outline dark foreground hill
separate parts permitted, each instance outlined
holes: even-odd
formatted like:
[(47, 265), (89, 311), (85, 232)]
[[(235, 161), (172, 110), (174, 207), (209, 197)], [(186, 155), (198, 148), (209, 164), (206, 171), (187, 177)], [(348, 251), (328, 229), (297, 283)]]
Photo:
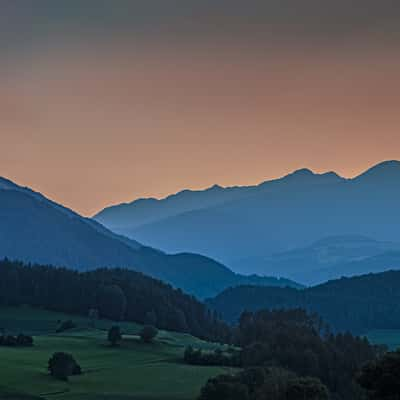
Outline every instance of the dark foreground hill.
[(190, 253), (169, 255), (155, 249), (143, 246), (135, 241), (115, 234), (93, 220), (85, 218), (29, 189), (21, 187), (8, 180), (0, 179), (0, 258), (6, 257), (27, 262), (56, 265), (84, 271), (104, 267), (119, 267), (132, 269), (165, 281), (190, 293), (200, 297), (213, 296), (228, 287), (240, 284), (296, 285), (293, 282), (271, 278), (249, 277), (236, 274), (223, 265), (209, 258)]
[(214, 298), (207, 301), (208, 305), (219, 313), (227, 320), (231, 322), (235, 322), (243, 311), (256, 311), (266, 308), (270, 309), (291, 308), (301, 307), (309, 311), (316, 312), (336, 330), (350, 330), (357, 333), (365, 333), (374, 329), (400, 329), (400, 271), (390, 271), (377, 274), (370, 274), (356, 277), (333, 280), (321, 285), (302, 290), (287, 288), (280, 288), (245, 286), (228, 289)]

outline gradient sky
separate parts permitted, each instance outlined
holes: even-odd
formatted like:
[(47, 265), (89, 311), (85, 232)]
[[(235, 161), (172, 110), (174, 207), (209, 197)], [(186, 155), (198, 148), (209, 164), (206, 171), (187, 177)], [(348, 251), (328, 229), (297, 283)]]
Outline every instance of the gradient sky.
[(397, 1), (347, 0), (324, 2), (320, 0), (219, 1), (203, 0), (170, 1), (40, 0), (3, 0), (0, 18), (0, 174), (42, 192), (51, 198), (88, 216), (107, 205), (149, 196), (161, 197), (184, 188), (203, 188), (216, 183), (223, 185), (254, 184), (305, 166), (320, 171), (334, 170), (345, 176), (352, 176), (384, 159), (400, 159), (400, 8)]

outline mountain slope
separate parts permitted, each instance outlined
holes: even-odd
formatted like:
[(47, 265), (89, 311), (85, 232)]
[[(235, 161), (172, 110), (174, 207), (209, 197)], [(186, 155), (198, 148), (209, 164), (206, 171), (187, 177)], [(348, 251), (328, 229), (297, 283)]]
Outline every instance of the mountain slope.
[(20, 187), (9, 181), (2, 179), (0, 183), (0, 256), (23, 261), (62, 266), (83, 270), (88, 270), (100, 267), (124, 267), (133, 269), (170, 283), (175, 286), (201, 297), (213, 295), (227, 287), (243, 283), (278, 285), (292, 285), (289, 281), (258, 277), (247, 277), (235, 274), (223, 265), (209, 258), (193, 254), (168, 255), (152, 248), (146, 247), (135, 241), (114, 234), (93, 220), (84, 218), (70, 210), (50, 201), (40, 194), (29, 189)]
[[(266, 182), (254, 187), (236, 188), (243, 195), (229, 201), (163, 218), (151, 223), (137, 227), (133, 221), (132, 230), (125, 227), (117, 231), (142, 242), (169, 252), (186, 251), (202, 253), (234, 267), (236, 271), (249, 273), (257, 270), (249, 263), (249, 257), (258, 262), (276, 253), (304, 247), (325, 237), (354, 235), (371, 237), (380, 241), (396, 241), (400, 217), (398, 211), (398, 199), (400, 195), (400, 161), (390, 161), (375, 166), (355, 179), (344, 179), (334, 173), (316, 174), (309, 170), (301, 170), (280, 179)], [(112, 214), (102, 221), (108, 226), (112, 225)], [(268, 274), (268, 264), (264, 270), (257, 269), (258, 273)]]

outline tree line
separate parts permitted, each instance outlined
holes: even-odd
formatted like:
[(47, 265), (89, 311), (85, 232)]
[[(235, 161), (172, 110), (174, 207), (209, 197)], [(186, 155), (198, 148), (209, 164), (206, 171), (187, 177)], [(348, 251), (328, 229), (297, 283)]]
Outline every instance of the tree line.
[(193, 297), (185, 294), (179, 289), (175, 289), (167, 284), (134, 271), (122, 269), (100, 269), (88, 272), (79, 272), (63, 268), (58, 268), (51, 266), (29, 265), (14, 261), (4, 260), (0, 262), (0, 305), (16, 306), (21, 305), (28, 305), (54, 311), (93, 317), (105, 318), (118, 321), (123, 320), (156, 326), (157, 328), (181, 332), (186, 332), (204, 339), (224, 342), (229, 340), (230, 328), (218, 319), (217, 315)]
[(236, 322), (243, 311), (255, 311), (263, 309), (290, 308), (302, 308), (317, 313), (336, 331), (349, 330), (356, 334), (366, 334), (369, 330), (380, 329), (400, 329), (400, 290), (400, 271), (389, 271), (381, 273), (348, 278), (343, 278), (302, 290), (298, 290), (291, 288), (281, 288), (250, 286), (241, 286), (228, 289), (216, 297), (207, 301), (208, 305), (219, 313), (229, 322)]
[(301, 376), (287, 369), (276, 367), (249, 367), (236, 374), (223, 374), (209, 380), (202, 389), (198, 400), (332, 400), (345, 398), (357, 400), (400, 400), (400, 351), (387, 353), (375, 360), (366, 363), (354, 378), (354, 389), (344, 397), (339, 394), (330, 392), (327, 386), (318, 378)]
[[(254, 387), (247, 385), (240, 374), (233, 377), (222, 377), (210, 381), (202, 390), (201, 400), (249, 399), (285, 400), (303, 398), (320, 400), (328, 398), (325, 394), (330, 393), (332, 399), (343, 400), (356, 400), (365, 398), (365, 392), (355, 378), (365, 363), (376, 360), (382, 349), (371, 345), (366, 338), (356, 337), (349, 333), (332, 333), (323, 321), (315, 314), (311, 314), (302, 309), (263, 310), (256, 312), (245, 312), (241, 315), (238, 326), (233, 329), (233, 341), (241, 350), (238, 366), (257, 374), (259, 384)], [(193, 350), (187, 350), (186, 356), (202, 362), (209, 360), (215, 366), (216, 355), (208, 358)], [(275, 395), (268, 392), (271, 386), (278, 388)], [(228, 365), (225, 358), (221, 357), (222, 365)], [(296, 393), (304, 393), (305, 397), (296, 397)]]

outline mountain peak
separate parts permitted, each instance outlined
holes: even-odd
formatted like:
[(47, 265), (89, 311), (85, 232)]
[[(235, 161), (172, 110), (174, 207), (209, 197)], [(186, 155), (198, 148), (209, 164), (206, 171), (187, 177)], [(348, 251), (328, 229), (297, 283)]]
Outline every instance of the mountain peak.
[(306, 168), (302, 168), (295, 171), (283, 177), (284, 180), (288, 180), (293, 181), (293, 180), (301, 182), (306, 182), (311, 181), (309, 182), (330, 183), (335, 182), (343, 180), (339, 175), (332, 171), (320, 174), (314, 172), (310, 169)]
[(313, 171), (307, 168), (304, 168), (296, 170), (290, 175), (295, 176), (313, 176), (316, 174)]
[(370, 182), (370, 183), (379, 182), (398, 180), (400, 177), (400, 161), (396, 160), (388, 160), (390, 161), (385, 161), (374, 166), (355, 178), (354, 179), (355, 181)]
[(223, 187), (217, 184), (214, 184), (214, 185), (210, 187), (207, 189), (205, 190), (219, 190), (223, 189)]

